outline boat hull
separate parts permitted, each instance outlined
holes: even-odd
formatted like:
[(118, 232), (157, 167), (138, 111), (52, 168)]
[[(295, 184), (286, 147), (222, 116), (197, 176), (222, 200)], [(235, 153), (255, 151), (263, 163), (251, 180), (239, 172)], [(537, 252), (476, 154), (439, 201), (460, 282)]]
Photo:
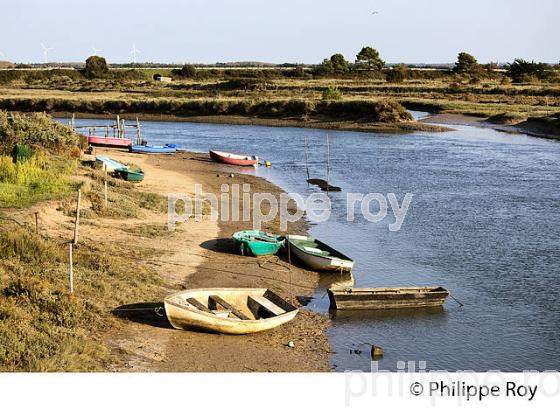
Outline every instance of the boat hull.
[(114, 172), (118, 169), (127, 169), (126, 165), (119, 162), (110, 158), (101, 156), (97, 156), (99, 157), (96, 157), (96, 162), (100, 164), (103, 169), (107, 170), (107, 172)]
[[(280, 236), (274, 235), (268, 235), (264, 232), (260, 231), (241, 231), (236, 233), (233, 235), (234, 247), (235, 251), (243, 255), (263, 256), (276, 254), (280, 249), (282, 247), (283, 241)], [(276, 242), (268, 242), (248, 239), (251, 235), (256, 237), (263, 236), (266, 238), (276, 239)]]
[(115, 171), (119, 177), (127, 181), (132, 182), (140, 182), (144, 180), (144, 173), (140, 171), (131, 171), (127, 169), (116, 169)]
[(388, 309), (418, 308), (441, 307), (449, 294), (447, 290), (441, 287), (417, 287), (413, 288), (376, 288), (362, 289), (358, 288), (344, 289), (329, 289), (328, 292), (331, 309), (346, 310), (365, 310)]
[(155, 146), (135, 145), (129, 146), (129, 151), (133, 153), (143, 153), (147, 154), (151, 153), (156, 154), (169, 153), (173, 153), (177, 152), (177, 148), (174, 146)]
[(237, 335), (255, 333), (269, 330), (291, 321), (297, 314), (299, 310), (284, 302), (291, 310), (283, 314), (267, 318), (256, 319), (248, 309), (244, 312), (250, 316), (251, 320), (242, 320), (237, 318), (221, 317), (215, 314), (201, 311), (183, 302), (190, 298), (194, 298), (204, 304), (210, 295), (216, 295), (226, 300), (235, 302), (239, 305), (246, 305), (250, 295), (261, 296), (269, 292), (266, 288), (205, 288), (190, 290), (178, 293), (165, 298), (164, 303), (167, 317), (172, 326), (177, 329), (187, 329), (200, 330), (208, 332)]
[(130, 139), (126, 138), (98, 137), (100, 136), (87, 136), (88, 144), (96, 146), (117, 147), (128, 147), (132, 145), (132, 141)]
[(210, 158), (216, 161), (231, 165), (242, 166), (258, 166), (258, 157), (254, 157), (244, 156), (243, 155), (224, 152), (210, 150), (209, 152)]
[[(340, 254), (341, 257), (325, 256), (314, 254), (306, 251), (289, 240), (287, 239), (290, 248), (290, 252), (292, 253), (306, 265), (313, 270), (324, 271), (351, 272), (353, 267), (354, 261), (339, 253), (325, 244), (317, 240), (313, 240), (324, 248)], [(307, 238), (292, 235), (288, 238)]]

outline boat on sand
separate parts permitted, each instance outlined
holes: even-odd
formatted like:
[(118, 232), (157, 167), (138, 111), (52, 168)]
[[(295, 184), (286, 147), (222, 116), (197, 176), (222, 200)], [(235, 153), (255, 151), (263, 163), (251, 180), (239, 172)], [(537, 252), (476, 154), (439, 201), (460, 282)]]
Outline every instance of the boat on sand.
[(423, 287), (397, 287), (375, 288), (332, 288), (328, 290), (331, 309), (358, 309), (362, 310), (369, 309), (419, 308), (436, 307), (442, 306), (449, 293), (448, 289), (438, 286), (425, 286)]
[(201, 288), (184, 291), (168, 296), (164, 301), (166, 315), (172, 326), (177, 329), (191, 329), (217, 333), (232, 334), (246, 334), (264, 331), (274, 328), (290, 321), (297, 315), (298, 309), (270, 290), (265, 288)]
[(133, 153), (174, 153), (178, 151), (178, 146), (175, 144), (168, 144), (163, 146), (147, 145), (133, 145), (129, 147), (129, 151)]
[(258, 166), (258, 156), (251, 156), (226, 152), (209, 150), (210, 159), (211, 158), (216, 161), (221, 162), (226, 164), (242, 166)]
[(242, 255), (247, 255), (260, 256), (277, 254), (284, 242), (284, 236), (270, 234), (266, 232), (257, 230), (247, 230), (245, 231), (239, 231), (233, 234), (234, 247), (236, 252)]
[(354, 261), (345, 255), (324, 243), (319, 240), (307, 236), (293, 235), (289, 235), (285, 237), (290, 248), (290, 252), (294, 254), (311, 269), (323, 271), (327, 271), (350, 272), (353, 267)]

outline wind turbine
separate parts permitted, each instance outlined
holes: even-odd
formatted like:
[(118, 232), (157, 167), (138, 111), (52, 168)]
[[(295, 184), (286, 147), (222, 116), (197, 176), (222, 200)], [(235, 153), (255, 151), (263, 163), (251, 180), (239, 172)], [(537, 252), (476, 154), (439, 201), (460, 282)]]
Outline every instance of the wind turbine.
[(133, 58), (133, 62), (135, 65), (137, 61), (136, 60), (137, 54), (141, 53), (141, 51), (137, 49), (136, 48), (134, 43), (132, 46), (132, 51), (131, 49), (130, 54), (132, 54)]
[(48, 52), (54, 49), (51, 47), (47, 47), (42, 43), (40, 43), (41, 46), (43, 50), (44, 62), (45, 64), (48, 63)]
[(91, 55), (96, 56), (97, 56), (99, 52), (104, 51), (101, 49), (99, 49), (94, 46), (96, 45), (92, 45), (93, 54)]

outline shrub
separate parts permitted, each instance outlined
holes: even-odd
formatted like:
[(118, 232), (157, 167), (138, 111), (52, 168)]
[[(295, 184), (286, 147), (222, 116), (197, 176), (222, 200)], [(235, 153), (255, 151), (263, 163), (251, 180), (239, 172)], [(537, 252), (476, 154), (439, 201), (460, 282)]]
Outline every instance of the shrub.
[[(72, 147), (76, 147), (78, 143), (78, 135), (69, 127), (53, 120), (50, 116), (42, 113), (35, 113), (27, 115), (9, 113), (0, 110), (0, 154), (11, 154), (14, 147), (17, 144), (36, 146), (46, 149), (54, 153), (69, 153)], [(52, 101), (53, 106), (57, 103)]]
[(84, 73), (87, 77), (92, 79), (97, 78), (104, 78), (108, 76), (109, 70), (105, 58), (97, 56), (90, 56), (86, 61)]
[(409, 70), (405, 64), (400, 64), (393, 66), (392, 69), (387, 72), (386, 77), (386, 78), (388, 82), (397, 83), (402, 83), (407, 78)]
[(329, 87), (325, 89), (322, 93), (322, 99), (325, 100), (338, 100), (342, 99), (342, 92), (335, 86), (333, 87), (329, 86)]

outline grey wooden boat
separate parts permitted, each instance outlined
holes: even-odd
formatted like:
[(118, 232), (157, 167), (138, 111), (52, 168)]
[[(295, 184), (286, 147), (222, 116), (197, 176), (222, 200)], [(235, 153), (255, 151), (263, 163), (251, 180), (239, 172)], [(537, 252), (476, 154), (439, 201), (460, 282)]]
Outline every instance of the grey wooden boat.
[(371, 309), (419, 308), (442, 306), (449, 293), (445, 288), (437, 286), (427, 286), (423, 287), (397, 287), (375, 288), (332, 288), (328, 290), (331, 309), (358, 309), (362, 310)]

